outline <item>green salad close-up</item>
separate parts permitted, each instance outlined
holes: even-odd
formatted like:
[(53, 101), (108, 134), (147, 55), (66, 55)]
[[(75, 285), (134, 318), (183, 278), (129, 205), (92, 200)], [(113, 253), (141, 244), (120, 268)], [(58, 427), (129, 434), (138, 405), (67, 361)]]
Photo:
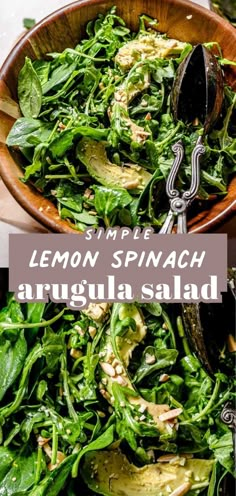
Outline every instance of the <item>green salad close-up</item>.
[[(93, 496), (99, 494), (106, 496), (174, 496), (189, 495), (216, 496), (221, 494), (222, 480), (234, 471), (232, 430), (220, 418), (224, 406), (234, 399), (233, 378), (233, 353), (223, 343), (218, 352), (218, 365), (214, 373), (208, 373), (190, 347), (182, 309), (179, 305), (141, 304), (91, 304), (84, 311), (75, 312), (61, 304), (49, 303), (18, 303), (12, 294), (8, 294), (0, 314), (0, 365), (1, 369), (0, 404), (1, 443), (0, 448), (0, 496), (63, 496)], [(184, 313), (189, 312), (186, 305)]]
[[(183, 191), (188, 189), (191, 178), (191, 153), (198, 139), (203, 133), (204, 123), (196, 119), (188, 124), (174, 119), (171, 106), (171, 90), (179, 65), (193, 48), (191, 44), (172, 39), (158, 32), (158, 21), (145, 15), (140, 16), (138, 33), (132, 33), (113, 8), (105, 15), (101, 15), (87, 24), (85, 38), (74, 48), (67, 48), (61, 53), (49, 53), (45, 60), (30, 60), (27, 56), (18, 76), (18, 97), (22, 116), (14, 124), (7, 138), (7, 146), (18, 148), (24, 156), (24, 181), (34, 185), (43, 195), (57, 206), (61, 218), (66, 220), (75, 229), (83, 231), (89, 226), (139, 226), (153, 225), (157, 230), (164, 224), (169, 204), (165, 192), (165, 182), (175, 157), (171, 147), (181, 139), (185, 149), (185, 155), (178, 179), (178, 188)], [(236, 95), (225, 82), (223, 104), (219, 118), (208, 136), (204, 136), (205, 153), (201, 158), (201, 182), (198, 194), (197, 207), (219, 200), (227, 194), (227, 186), (235, 170), (235, 140), (236, 136), (235, 115)], [(231, 62), (222, 57), (220, 46), (213, 41), (204, 45), (209, 49), (213, 50), (222, 68)]]

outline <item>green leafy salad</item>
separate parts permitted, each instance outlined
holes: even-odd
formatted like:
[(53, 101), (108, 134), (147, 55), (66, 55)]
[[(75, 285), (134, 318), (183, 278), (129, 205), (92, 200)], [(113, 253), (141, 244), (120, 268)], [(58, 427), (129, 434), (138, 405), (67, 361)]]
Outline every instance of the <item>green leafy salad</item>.
[[(141, 226), (152, 225), (158, 230), (166, 218), (168, 207), (165, 191), (165, 182), (173, 162), (172, 145), (181, 139), (185, 148), (185, 157), (179, 177), (179, 189), (188, 190), (191, 173), (191, 154), (198, 137), (203, 131), (203, 123), (195, 122), (190, 125), (174, 121), (171, 111), (170, 94), (176, 71), (180, 63), (192, 48), (191, 44), (172, 39), (158, 32), (158, 22), (145, 15), (140, 17), (138, 33), (132, 33), (113, 8), (105, 15), (100, 15), (87, 25), (85, 38), (74, 49), (68, 48), (61, 53), (50, 53), (46, 60), (31, 60), (27, 58), (19, 74), (18, 85), (19, 104), (23, 116), (16, 121), (7, 137), (7, 145), (19, 148), (25, 157), (24, 181), (32, 183), (46, 197), (56, 204), (61, 218), (66, 219), (73, 228), (83, 231), (89, 226)], [(230, 176), (235, 173), (236, 135), (235, 115), (236, 95), (231, 88), (225, 85), (223, 106), (220, 118), (208, 137), (204, 138), (206, 152), (201, 161), (201, 184), (198, 195), (201, 202), (215, 201), (226, 194)], [(219, 50), (219, 62), (224, 65), (231, 62), (222, 58), (218, 44), (213, 42), (205, 45)]]
[(232, 370), (233, 358), (225, 349), (221, 352), (221, 370), (211, 376), (204, 370), (196, 356), (190, 351), (178, 305), (144, 304), (91, 304), (83, 311), (77, 312), (55, 303), (18, 303), (10, 293), (5, 306), (0, 312), (0, 369), (1, 373), (0, 394), (0, 496), (75, 496), (79, 494), (86, 496), (101, 494), (107, 496), (167, 496), (196, 495), (215, 496), (219, 495), (222, 478), (228, 473), (233, 474), (232, 431), (219, 419), (223, 406), (234, 397)]

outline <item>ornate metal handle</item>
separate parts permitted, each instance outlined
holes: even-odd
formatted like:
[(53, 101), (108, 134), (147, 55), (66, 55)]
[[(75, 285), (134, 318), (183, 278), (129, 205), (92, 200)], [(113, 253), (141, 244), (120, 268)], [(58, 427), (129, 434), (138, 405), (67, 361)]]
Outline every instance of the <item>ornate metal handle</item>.
[(192, 153), (191, 162), (191, 184), (189, 189), (181, 195), (179, 191), (174, 187), (177, 175), (184, 156), (184, 149), (181, 141), (179, 141), (172, 146), (172, 149), (175, 155), (175, 158), (166, 183), (166, 193), (169, 199), (170, 205), (170, 210), (166, 219), (159, 233), (164, 234), (171, 233), (176, 217), (178, 218), (177, 225), (177, 233), (187, 233), (186, 211), (189, 204), (195, 196), (198, 190), (200, 182), (200, 156), (206, 151), (202, 143), (202, 139), (200, 136)]
[(234, 461), (236, 465), (236, 410), (232, 405), (230, 402), (227, 402), (224, 407), (221, 413), (221, 420), (226, 424), (233, 430), (232, 435), (233, 433), (233, 443), (234, 457)]
[(175, 157), (171, 170), (167, 179), (166, 187), (166, 191), (167, 195), (170, 199), (178, 197), (180, 193), (179, 192), (178, 190), (174, 188), (174, 186), (177, 174), (182, 161), (184, 156), (184, 149), (181, 141), (179, 141), (173, 145), (172, 149), (175, 155)]
[(191, 202), (197, 193), (200, 183), (200, 156), (205, 153), (205, 148), (202, 143), (202, 139), (203, 138), (199, 137), (196, 145), (193, 150), (191, 160), (191, 184), (189, 190), (183, 193), (182, 197), (189, 203)]
[(221, 413), (221, 420), (226, 424), (232, 429), (236, 430), (236, 412), (235, 408), (233, 408), (231, 403), (229, 402), (227, 402), (224, 407)]

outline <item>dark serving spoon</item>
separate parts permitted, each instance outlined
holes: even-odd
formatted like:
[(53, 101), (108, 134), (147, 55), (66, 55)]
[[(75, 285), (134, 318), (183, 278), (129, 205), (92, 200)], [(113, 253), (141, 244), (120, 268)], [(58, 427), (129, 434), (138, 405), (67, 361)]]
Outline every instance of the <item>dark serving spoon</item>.
[(175, 159), (166, 183), (166, 192), (169, 199), (170, 209), (165, 222), (159, 232), (161, 234), (171, 233), (176, 218), (177, 216), (177, 233), (187, 233), (186, 210), (196, 195), (200, 184), (200, 157), (205, 151), (203, 144), (204, 137), (210, 130), (218, 118), (223, 102), (223, 74), (215, 56), (205, 47), (201, 44), (197, 44), (179, 66), (171, 93), (171, 105), (173, 116), (176, 121), (182, 121), (188, 124), (201, 123), (203, 127), (203, 133), (198, 139), (192, 153), (191, 162), (191, 183), (189, 189), (182, 194), (175, 187), (175, 183), (180, 166), (184, 156), (184, 150), (181, 140), (173, 145), (172, 149), (175, 155)]
[[(182, 304), (182, 314), (185, 331), (191, 347), (208, 373), (211, 375), (219, 369), (221, 350), (223, 349), (227, 336), (231, 334), (234, 335), (235, 329), (236, 296), (233, 290), (229, 278), (228, 288), (228, 292), (222, 294), (222, 303), (217, 303), (207, 304), (203, 303), (199, 305), (195, 304)], [(234, 460), (236, 465), (236, 411), (235, 404), (228, 402), (223, 407), (220, 418), (226, 424), (232, 429), (233, 438)], [(233, 481), (231, 477), (226, 477), (222, 482), (224, 489), (223, 494), (227, 496), (233, 494), (231, 491), (233, 487)], [(234, 361), (232, 356), (232, 369), (234, 368), (233, 361)]]
[(207, 134), (218, 118), (222, 106), (223, 98), (223, 76), (221, 68), (217, 61), (216, 57), (202, 44), (197, 44), (179, 66), (172, 89), (171, 96), (171, 102), (172, 110), (175, 120), (181, 120), (186, 123), (192, 123), (197, 119), (203, 124), (204, 134)]

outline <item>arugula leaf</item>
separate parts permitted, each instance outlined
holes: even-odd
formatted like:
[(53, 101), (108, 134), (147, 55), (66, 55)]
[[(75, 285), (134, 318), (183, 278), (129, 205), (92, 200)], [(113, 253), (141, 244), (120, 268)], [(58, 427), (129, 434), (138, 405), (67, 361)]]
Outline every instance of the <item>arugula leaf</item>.
[(151, 315), (159, 317), (162, 313), (162, 308), (161, 304), (154, 302), (152, 303), (147, 303), (145, 306), (145, 307)]
[(42, 339), (44, 354), (46, 359), (47, 365), (49, 370), (52, 371), (58, 366), (60, 358), (64, 345), (64, 336), (63, 336), (52, 331), (51, 327), (46, 327), (44, 335)]
[(61, 212), (61, 218), (71, 218), (78, 222), (83, 223), (87, 225), (97, 225), (97, 217), (93, 215), (90, 215), (88, 212), (84, 211), (80, 213), (75, 212), (66, 208), (62, 208), (60, 214)]
[(82, 211), (83, 207), (83, 199), (82, 195), (77, 192), (78, 188), (70, 182), (62, 181), (61, 181), (58, 186), (55, 190), (55, 195), (59, 203), (64, 206), (69, 210), (72, 210), (79, 213)]
[[(34, 303), (28, 302), (27, 305), (27, 321), (30, 323), (36, 323), (40, 322), (43, 316), (45, 309), (45, 303)], [(40, 328), (36, 326), (34, 329), (30, 329), (30, 334), (29, 332), (25, 332), (26, 340), (27, 338), (28, 343), (32, 343)]]
[[(162, 349), (156, 350), (153, 346), (149, 346), (145, 348), (143, 355), (142, 362), (137, 370), (134, 378), (134, 382), (138, 383), (142, 381), (144, 377), (146, 377), (154, 372), (168, 368), (173, 366), (177, 359), (179, 352), (175, 349)], [(154, 358), (155, 362), (150, 365), (147, 360), (147, 356), (150, 356)]]
[(46, 94), (50, 91), (59, 85), (65, 82), (74, 71), (76, 68), (76, 63), (71, 63), (73, 64), (65, 64), (61, 65), (53, 70), (50, 75), (47, 81), (43, 84), (42, 88), (42, 92), (44, 96)]
[(105, 432), (101, 434), (98, 438), (94, 440), (88, 445), (83, 448), (78, 455), (76, 460), (74, 463), (72, 470), (72, 477), (77, 477), (78, 472), (78, 468), (81, 458), (87, 453), (91, 451), (100, 450), (101, 450), (108, 446), (113, 442), (114, 436), (114, 427), (112, 424)]

